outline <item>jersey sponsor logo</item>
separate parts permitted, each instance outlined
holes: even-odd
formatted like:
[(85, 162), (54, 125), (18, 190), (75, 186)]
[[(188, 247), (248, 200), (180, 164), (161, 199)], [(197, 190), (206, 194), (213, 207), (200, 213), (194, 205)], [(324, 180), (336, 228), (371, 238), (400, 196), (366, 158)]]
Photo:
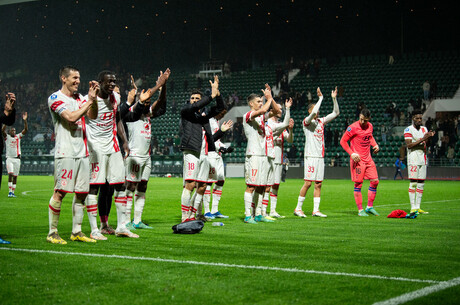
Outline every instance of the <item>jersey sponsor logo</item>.
[(57, 98), (57, 94), (52, 94), (50, 97), (51, 100), (55, 100)]
[(100, 117), (101, 120), (111, 120), (113, 116), (113, 112), (107, 112), (103, 114)]

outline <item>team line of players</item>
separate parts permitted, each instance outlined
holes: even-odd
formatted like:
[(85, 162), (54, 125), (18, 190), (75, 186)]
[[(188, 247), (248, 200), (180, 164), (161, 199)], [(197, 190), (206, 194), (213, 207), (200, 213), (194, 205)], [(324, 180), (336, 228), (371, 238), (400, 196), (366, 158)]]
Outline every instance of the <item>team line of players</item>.
[[(67, 193), (75, 193), (72, 204), (72, 233), (70, 239), (76, 241), (91, 242), (108, 239), (101, 233), (134, 238), (139, 237), (129, 229), (148, 227), (142, 221), (142, 213), (145, 202), (145, 193), (151, 169), (150, 152), (151, 118), (163, 114), (166, 110), (166, 83), (171, 73), (169, 69), (160, 74), (154, 87), (139, 93), (135, 104), (137, 88), (130, 90), (127, 103), (122, 103), (116, 89), (116, 76), (110, 71), (100, 72), (98, 82), (91, 80), (87, 96), (76, 93), (80, 82), (80, 73), (75, 67), (67, 66), (60, 70), (61, 89), (50, 96), (48, 102), (56, 133), (54, 192), (49, 203), (49, 232), (46, 241), (59, 244), (67, 243), (59, 235), (57, 230), (62, 201)], [(276, 211), (277, 194), (280, 182), (283, 145), (284, 141), (292, 142), (294, 121), (290, 117), (291, 100), (286, 100), (284, 121), (280, 123), (281, 107), (273, 99), (270, 87), (266, 83), (262, 97), (252, 93), (248, 98), (249, 111), (244, 116), (244, 131), (248, 140), (245, 164), (246, 190), (244, 194), (245, 223), (271, 222), (276, 218), (283, 218)], [(202, 215), (206, 218), (226, 217), (219, 212), (218, 205), (224, 180), (222, 159), (220, 153), (229, 149), (217, 140), (233, 126), (231, 121), (224, 122), (221, 127), (215, 117), (220, 118), (226, 113), (218, 88), (219, 78), (215, 77), (211, 82), (212, 94), (207, 102), (200, 92), (193, 94), (181, 113), (189, 112), (204, 123), (201, 133), (201, 152), (191, 151), (181, 144), (184, 155), (184, 190), (181, 201), (182, 221), (192, 220)], [(370, 146), (377, 153), (379, 149), (372, 135), (369, 110), (363, 109), (359, 120), (348, 127), (340, 143), (350, 155), (350, 168), (355, 187), (355, 197), (360, 216), (379, 215), (373, 207), (378, 181), (377, 171), (370, 153)], [(339, 115), (336, 89), (331, 92), (333, 103), (333, 112), (324, 117), (319, 118), (319, 110), (324, 97), (318, 87), (319, 101), (309, 108), (309, 114), (302, 122), (306, 140), (304, 153), (305, 163), (305, 182), (301, 189), (297, 205), (294, 211), (295, 216), (305, 217), (302, 207), (306, 193), (314, 181), (314, 206), (312, 216), (327, 217), (319, 211), (321, 186), (324, 176), (324, 126)], [(434, 134), (421, 125), (421, 114), (415, 114), (413, 118), (414, 123), (405, 130), (405, 138), (408, 145), (411, 209), (420, 211), (420, 204), (426, 172), (425, 141)], [(115, 204), (117, 211), (117, 227), (114, 231), (108, 224), (108, 213), (100, 213), (101, 226), (97, 226), (97, 196), (99, 189), (107, 182), (114, 187)], [(361, 187), (364, 179), (371, 180), (368, 196), (368, 205), (365, 212), (362, 207)], [(91, 228), (90, 238), (81, 231), (85, 205)], [(212, 210), (209, 209), (209, 186), (216, 182)], [(200, 112), (213, 98), (217, 105), (212, 113)], [(158, 100), (150, 104), (151, 98), (156, 91), (161, 91)], [(132, 201), (136, 202), (134, 218), (131, 222)], [(209, 123), (212, 128), (211, 138), (204, 126)], [(266, 214), (269, 195), (271, 199), (270, 213)], [(124, 121), (127, 127), (129, 140), (125, 133)], [(117, 136), (121, 138), (123, 145), (121, 149)], [(204, 213), (201, 207), (204, 196)], [(126, 160), (122, 157), (123, 148)], [(194, 187), (197, 191), (191, 196)]]

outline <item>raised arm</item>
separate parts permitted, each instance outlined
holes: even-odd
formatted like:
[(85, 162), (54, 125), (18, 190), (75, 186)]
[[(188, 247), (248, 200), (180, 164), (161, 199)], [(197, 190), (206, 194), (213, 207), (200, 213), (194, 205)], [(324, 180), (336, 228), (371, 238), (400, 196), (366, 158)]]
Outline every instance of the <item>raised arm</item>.
[(9, 126), (13, 125), (15, 121), (15, 116), (16, 112), (15, 108), (16, 98), (14, 93), (8, 92), (5, 97), (6, 97), (6, 101), (5, 103), (4, 110), (0, 115), (0, 123), (2, 123)]
[(319, 86), (317, 89), (317, 94), (319, 98), (318, 102), (316, 104), (313, 108), (310, 114), (306, 117), (304, 121), (307, 125), (311, 123), (311, 122), (315, 117), (317, 115), (321, 105), (323, 98), (322, 91), (321, 93)]
[(89, 108), (85, 115), (89, 117), (91, 119), (96, 119), (98, 114), (98, 110), (97, 95), (100, 89), (100, 87), (99, 83), (93, 80), (89, 84), (90, 87), (88, 93), (88, 99), (94, 100), (93, 101), (93, 102)]
[(289, 120), (288, 131), (288, 136), (286, 140), (287, 142), (292, 143), (293, 143), (293, 134), (294, 120), (292, 119)]
[(291, 97), (290, 99), (285, 101), (285, 107), (286, 111), (284, 119), (282, 123), (276, 125), (273, 131), (273, 135), (275, 136), (279, 136), (288, 126), (290, 122), (290, 109), (293, 102)]
[(75, 111), (65, 110), (61, 113), (61, 117), (67, 121), (71, 123), (76, 123), (82, 116), (88, 115), (89, 118), (94, 119), (97, 117), (98, 110), (97, 105), (97, 93), (99, 90), (99, 84), (94, 81), (90, 81), (90, 88), (88, 94), (88, 101), (83, 104), (81, 108)]
[(28, 116), (27, 112), (24, 112), (22, 116), (24, 123), (24, 128), (21, 133), (23, 134), (21, 135), (25, 135), (28, 131), (28, 125), (27, 120)]
[(166, 86), (163, 86), (160, 90), (160, 95), (157, 101), (154, 102), (150, 107), (150, 113), (152, 114), (152, 118), (160, 116), (166, 113)]
[(328, 114), (325, 118), (325, 123), (328, 123), (333, 120), (340, 114), (337, 99), (337, 87), (335, 87), (335, 90), (331, 91), (331, 95), (333, 102), (333, 109), (332, 113)]
[(255, 118), (266, 113), (269, 109), (272, 103), (273, 98), (272, 97), (271, 93), (271, 89), (269, 85), (267, 84), (265, 84), (265, 89), (262, 89), (262, 91), (266, 100), (265, 104), (258, 110), (252, 112), (251, 119)]
[(162, 70), (161, 72), (160, 70), (160, 75), (154, 87), (150, 88), (145, 92), (146, 94), (144, 95), (144, 90), (142, 91), (140, 99), (143, 102), (151, 98), (155, 92), (159, 90), (166, 82), (169, 77), (170, 73), (170, 69), (168, 67), (163, 74)]

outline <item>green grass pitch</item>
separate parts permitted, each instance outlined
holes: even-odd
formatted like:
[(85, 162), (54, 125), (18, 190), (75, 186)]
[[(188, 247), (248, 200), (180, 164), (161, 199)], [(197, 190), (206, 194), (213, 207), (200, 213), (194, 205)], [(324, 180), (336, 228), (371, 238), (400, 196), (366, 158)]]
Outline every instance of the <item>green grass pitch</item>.
[[(381, 181), (374, 206), (381, 216), (358, 217), (353, 195), (353, 183), (347, 180), (324, 180), (321, 201), (321, 210), (328, 218), (314, 218), (310, 216), (313, 204), (311, 188), (303, 206), (308, 217), (303, 219), (292, 215), (303, 180), (289, 180), (280, 187), (277, 212), (288, 217), (275, 222), (252, 225), (243, 223), (243, 194), (245, 187), (243, 179), (228, 179), (224, 186), (220, 208), (221, 212), (230, 216), (220, 228), (207, 223), (199, 235), (173, 235), (170, 227), (180, 221), (180, 199), (183, 181), (179, 178), (151, 178), (147, 194), (143, 220), (153, 226), (155, 230), (137, 230), (140, 239), (126, 239), (109, 236), (108, 240), (90, 244), (71, 242), (71, 195), (66, 197), (63, 204), (59, 226), (60, 235), (68, 241), (68, 245), (53, 245), (46, 242), (48, 227), (48, 203), (53, 187), (53, 177), (19, 176), (16, 193), (19, 198), (7, 198), (8, 189), (5, 175), (0, 195), (0, 236), (11, 241), (12, 245), (0, 245), (0, 304), (358, 304), (373, 304), (460, 277), (460, 182), (444, 181), (426, 181), (421, 208), (431, 213), (414, 219), (389, 219), (385, 217), (394, 209), (409, 210), (408, 181)], [(412, 300), (407, 304), (460, 304), (460, 286), (456, 285)], [(116, 225), (116, 210), (113, 204), (110, 221), (111, 225)], [(83, 229), (89, 235), (89, 223), (85, 214)], [(366, 203), (368, 182), (363, 184), (363, 198)]]

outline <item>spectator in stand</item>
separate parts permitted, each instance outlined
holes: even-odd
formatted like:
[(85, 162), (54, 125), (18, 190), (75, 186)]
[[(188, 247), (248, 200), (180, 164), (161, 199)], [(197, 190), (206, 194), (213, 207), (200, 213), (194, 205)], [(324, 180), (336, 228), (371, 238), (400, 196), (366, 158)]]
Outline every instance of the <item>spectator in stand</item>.
[(282, 172), (281, 181), (284, 182), (285, 182), (286, 176), (287, 176), (287, 172), (289, 167), (289, 161), (288, 157), (286, 153), (283, 153), (283, 157)]
[(406, 113), (407, 111), (407, 117), (412, 117), (412, 113), (414, 110), (414, 108), (411, 102), (408, 103), (408, 105)]
[(174, 137), (174, 152), (176, 153), (180, 152), (179, 150), (180, 142), (180, 138), (178, 134), (177, 133)]
[(406, 121), (406, 117), (404, 113), (404, 111), (402, 111), (400, 112), (399, 121), (401, 125), (405, 125)]
[(295, 145), (296, 144), (292, 144), (289, 150), (288, 157), (288, 158), (292, 160), (296, 160), (297, 158), (297, 149)]
[(236, 143), (237, 148), (238, 147), (241, 147), (241, 142), (243, 141), (243, 137), (242, 135), (243, 131), (243, 127), (241, 122), (238, 121), (234, 124), (233, 137)]
[(385, 124), (382, 124), (380, 130), (381, 132), (382, 142), (385, 143), (387, 142), (387, 135), (388, 129)]
[(402, 170), (406, 167), (403, 162), (403, 159), (401, 158), (397, 158), (395, 162), (396, 170), (394, 177), (394, 179), (395, 181), (398, 175), (400, 176), (402, 180), (404, 179), (402, 174)]
[(451, 145), (449, 145), (447, 153), (447, 159), (449, 160), (449, 164), (452, 165), (454, 165), (454, 161), (455, 151), (453, 146)]
[(388, 64), (391, 65), (394, 63), (394, 56), (390, 54), (389, 56), (389, 60)]
[(429, 100), (430, 94), (430, 84), (428, 80), (424, 82), (422, 86), (424, 96), (424, 100)]
[(399, 117), (397, 112), (394, 112), (393, 115), (392, 123), (394, 126), (398, 126), (399, 124)]
[(310, 91), (307, 91), (307, 96), (308, 104), (312, 103), (312, 95)]

